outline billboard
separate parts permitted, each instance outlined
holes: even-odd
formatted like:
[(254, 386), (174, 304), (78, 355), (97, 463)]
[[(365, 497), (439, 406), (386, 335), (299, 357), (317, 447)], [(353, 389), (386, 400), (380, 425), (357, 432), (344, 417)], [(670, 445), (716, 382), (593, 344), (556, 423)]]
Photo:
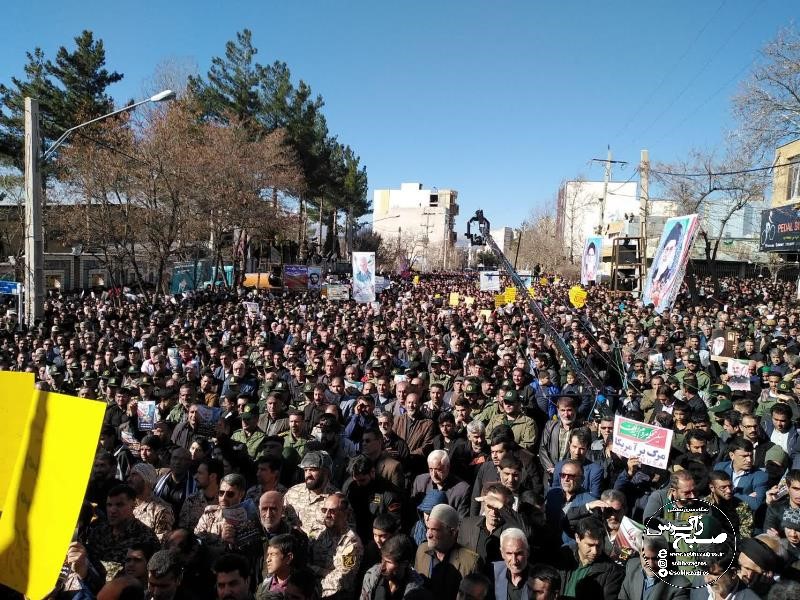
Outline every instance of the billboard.
[(591, 282), (597, 282), (601, 257), (602, 237), (598, 236), (586, 237), (582, 254), (581, 269), (581, 285), (587, 285)]
[(659, 314), (669, 309), (673, 304), (682, 284), (685, 268), (699, 225), (698, 214), (670, 218), (666, 222), (646, 280), (642, 300), (645, 305), (652, 303)]
[(500, 292), (500, 276), (499, 271), (495, 270), (493, 271), (480, 271), (479, 273), (480, 291), (493, 291)]
[(284, 287), (290, 290), (304, 290), (308, 288), (308, 267), (305, 265), (292, 265), (286, 264), (284, 267)]
[(761, 220), (760, 251), (785, 252), (800, 252), (800, 204), (791, 204), (762, 211)]
[(360, 303), (374, 302), (376, 299), (375, 256), (375, 252), (352, 252), (352, 281), (353, 299)]

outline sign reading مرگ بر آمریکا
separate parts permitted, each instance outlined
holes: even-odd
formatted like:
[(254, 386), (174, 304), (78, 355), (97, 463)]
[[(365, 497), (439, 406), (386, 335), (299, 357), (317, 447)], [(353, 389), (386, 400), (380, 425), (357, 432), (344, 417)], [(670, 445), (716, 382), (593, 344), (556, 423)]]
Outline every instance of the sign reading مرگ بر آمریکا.
[(612, 440), (612, 451), (621, 456), (628, 458), (638, 458), (641, 464), (666, 470), (674, 431), (659, 426), (651, 425), (616, 415)]

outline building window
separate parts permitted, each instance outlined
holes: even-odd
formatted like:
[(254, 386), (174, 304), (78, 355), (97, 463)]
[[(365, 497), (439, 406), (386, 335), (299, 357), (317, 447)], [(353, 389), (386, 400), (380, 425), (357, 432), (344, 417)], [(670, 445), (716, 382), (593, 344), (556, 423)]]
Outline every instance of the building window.
[(793, 157), (789, 158), (789, 163), (795, 163), (789, 165), (788, 171), (787, 190), (786, 201), (800, 197), (800, 155), (798, 155)]
[(429, 201), (429, 207), (431, 207), (435, 208), (439, 206), (439, 198), (438, 194), (430, 194)]

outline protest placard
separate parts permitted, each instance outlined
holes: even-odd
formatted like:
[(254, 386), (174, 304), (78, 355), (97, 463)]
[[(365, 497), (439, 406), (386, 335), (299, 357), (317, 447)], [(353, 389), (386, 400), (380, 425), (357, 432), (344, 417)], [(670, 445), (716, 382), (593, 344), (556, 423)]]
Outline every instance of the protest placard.
[(732, 391), (750, 391), (750, 374), (749, 365), (750, 361), (741, 359), (728, 359), (727, 368), (727, 373), (729, 378), (727, 383)]
[(151, 400), (144, 401), (138, 401), (136, 405), (138, 422), (138, 428), (141, 430), (153, 430), (156, 419), (156, 402)]
[(628, 458), (638, 458), (641, 464), (652, 466), (659, 469), (666, 469), (672, 442), (673, 434), (672, 430), (615, 415), (612, 447), (612, 451), (620, 456)]
[(460, 298), (460, 297), (459, 293), (455, 292), (451, 292), (449, 295), (449, 303), (448, 301), (449, 306), (458, 306)]

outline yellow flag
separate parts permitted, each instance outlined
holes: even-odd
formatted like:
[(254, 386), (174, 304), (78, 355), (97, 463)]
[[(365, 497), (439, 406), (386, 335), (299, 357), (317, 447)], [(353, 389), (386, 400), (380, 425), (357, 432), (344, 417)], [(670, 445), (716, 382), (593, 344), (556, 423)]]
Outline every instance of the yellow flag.
[(517, 296), (517, 287), (507, 287), (504, 292), (506, 301), (508, 303), (515, 301)]
[(532, 287), (528, 287), (527, 290), (531, 297), (531, 298), (535, 298), (535, 289)]
[(544, 285), (543, 286), (548, 284), (548, 279), (545, 277), (541, 277), (539, 281), (540, 285)]
[[(105, 411), (105, 403), (59, 394), (28, 390), (33, 397), (24, 428), (13, 433), (21, 437), (21, 451), (14, 467), (6, 501), (0, 521), (0, 582), (35, 600), (43, 599), (54, 587), (71, 541), (90, 475)], [(14, 373), (0, 373), (0, 390), (6, 391)]]
[(474, 303), (474, 297), (470, 297), (468, 296), (464, 298), (465, 305), (468, 306), (472, 306)]
[(419, 275), (415, 275), (412, 281), (413, 285), (417, 286), (419, 283)]
[(22, 438), (21, 433), (27, 429), (29, 416), (33, 397), (31, 393), (34, 388), (35, 380), (33, 373), (16, 373), (9, 377), (2, 377), (2, 396), (0, 396), (0, 458), (0, 514), (2, 513), (16, 460), (22, 445)]
[(498, 294), (494, 296), (494, 300), (495, 308), (497, 308), (501, 307), (505, 304), (506, 304), (505, 294), (504, 293), (502, 294)]
[(585, 305), (585, 301), (587, 296), (587, 292), (578, 285), (574, 285), (576, 286), (571, 287), (568, 294), (570, 301), (574, 307), (579, 308), (583, 308)]
[(449, 295), (449, 305), (452, 306), (458, 306), (460, 297), (458, 292), (451, 292)]

